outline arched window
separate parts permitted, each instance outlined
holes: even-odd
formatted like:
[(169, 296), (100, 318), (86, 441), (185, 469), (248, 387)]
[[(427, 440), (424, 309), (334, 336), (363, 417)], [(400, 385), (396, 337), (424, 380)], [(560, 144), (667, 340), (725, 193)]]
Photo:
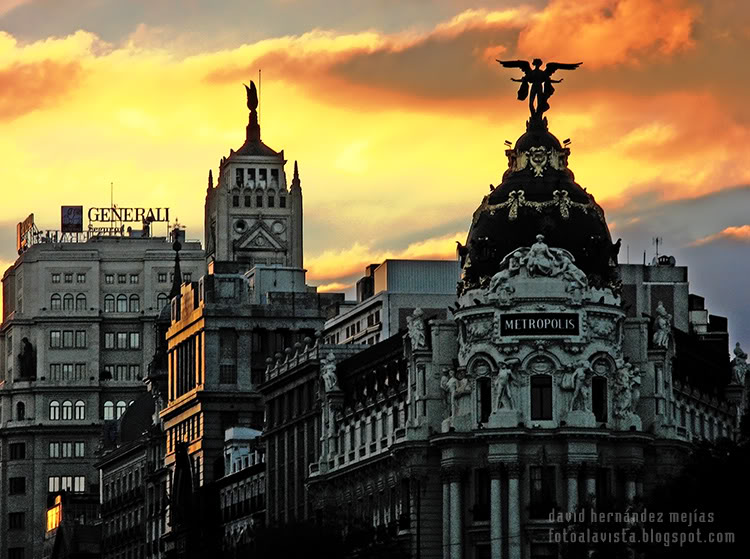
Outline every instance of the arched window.
[(65, 400), (62, 405), (62, 420), (71, 420), (73, 417), (73, 405), (71, 401)]
[(134, 294), (129, 296), (129, 312), (139, 312), (140, 310), (140, 300), (138, 295)]
[(116, 419), (119, 419), (125, 412), (127, 408), (127, 406), (126, 402), (122, 401), (118, 401), (116, 405)]
[(110, 294), (106, 294), (104, 298), (104, 311), (107, 312), (114, 312), (115, 310), (115, 300), (114, 295)]
[(69, 293), (68, 293), (64, 295), (63, 300), (63, 310), (74, 310), (74, 298), (73, 294)]
[(78, 420), (84, 420), (85, 418), (85, 404), (84, 402), (79, 400), (75, 404), (75, 419)]
[(167, 295), (163, 293), (159, 293), (157, 297), (157, 309), (162, 309), (167, 305), (169, 304), (169, 299)]
[(531, 420), (552, 420), (552, 377), (549, 375), (533, 375), (530, 380)]
[(60, 295), (58, 294), (52, 294), (50, 300), (50, 309), (54, 311), (59, 310), (61, 310), (62, 306), (62, 299)]
[(123, 294), (117, 295), (117, 302), (116, 309), (118, 313), (123, 313), (128, 311), (128, 305), (127, 296)]
[(86, 296), (83, 294), (79, 294), (76, 296), (75, 305), (75, 310), (86, 310), (87, 302)]
[(112, 401), (106, 401), (104, 404), (104, 420), (110, 420), (114, 419), (114, 405)]
[(25, 404), (22, 402), (18, 402), (16, 406), (16, 420), (21, 421), (25, 420)]
[(60, 403), (57, 401), (51, 401), (49, 405), (49, 420), (60, 420)]
[(607, 403), (607, 381), (605, 377), (599, 376), (594, 376), (592, 380), (592, 409), (596, 419), (599, 422), (606, 422), (608, 414)]

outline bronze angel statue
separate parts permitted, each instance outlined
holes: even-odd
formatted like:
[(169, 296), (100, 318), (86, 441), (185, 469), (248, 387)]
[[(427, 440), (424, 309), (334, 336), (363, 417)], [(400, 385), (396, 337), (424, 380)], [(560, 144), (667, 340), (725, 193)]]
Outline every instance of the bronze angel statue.
[[(542, 60), (537, 58), (532, 61), (534, 68), (532, 69), (528, 61), (520, 60), (505, 61), (497, 60), (504, 68), (519, 68), (525, 73), (522, 79), (511, 78), (512, 81), (521, 83), (518, 93), (518, 99), (522, 101), (529, 97), (529, 106), (532, 117), (541, 118), (542, 113), (549, 109), (548, 99), (554, 92), (553, 83), (559, 83), (564, 80), (554, 80), (550, 77), (558, 70), (573, 70), (579, 67), (582, 63), (563, 63), (551, 62), (547, 63), (545, 69), (541, 71)], [(533, 104), (536, 99), (536, 108)]]

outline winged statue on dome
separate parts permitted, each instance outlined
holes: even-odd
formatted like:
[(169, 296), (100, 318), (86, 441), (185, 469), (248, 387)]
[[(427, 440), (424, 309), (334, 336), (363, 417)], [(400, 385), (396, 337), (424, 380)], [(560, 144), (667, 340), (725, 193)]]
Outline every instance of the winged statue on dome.
[(529, 97), (529, 107), (532, 117), (541, 118), (542, 114), (549, 109), (548, 100), (555, 90), (552, 84), (562, 82), (563, 80), (554, 80), (550, 77), (558, 70), (575, 70), (583, 63), (568, 63), (548, 62), (543, 71), (541, 67), (543, 60), (536, 58), (530, 63), (523, 60), (512, 60), (508, 61), (496, 60), (505, 68), (517, 68), (523, 71), (524, 75), (522, 79), (511, 78), (511, 80), (521, 84), (518, 91), (518, 99), (522, 101)]

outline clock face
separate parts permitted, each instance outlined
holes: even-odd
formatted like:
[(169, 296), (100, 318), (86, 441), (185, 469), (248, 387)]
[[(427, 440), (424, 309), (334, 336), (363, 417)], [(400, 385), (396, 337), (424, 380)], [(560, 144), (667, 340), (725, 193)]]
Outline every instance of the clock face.
[(285, 224), (279, 221), (275, 221), (272, 226), (272, 230), (275, 234), (279, 234), (283, 232), (285, 229)]
[(243, 233), (246, 231), (248, 226), (246, 221), (241, 219), (240, 220), (236, 220), (234, 223), (234, 230), (238, 233)]

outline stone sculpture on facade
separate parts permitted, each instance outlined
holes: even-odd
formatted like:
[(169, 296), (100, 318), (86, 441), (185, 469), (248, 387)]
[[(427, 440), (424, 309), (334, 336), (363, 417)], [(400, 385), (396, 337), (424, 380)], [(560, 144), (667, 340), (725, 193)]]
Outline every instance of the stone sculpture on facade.
[(459, 413), (459, 398), (464, 395), (469, 394), (471, 390), (468, 379), (460, 372), (458, 373), (451, 368), (444, 368), (441, 380), (441, 387), (444, 392), (445, 400), (448, 410), (449, 420), (452, 424)]
[(572, 383), (574, 387), (574, 392), (571, 401), (569, 411), (582, 411), (591, 412), (591, 380), (592, 370), (589, 361), (581, 361), (576, 364), (576, 367), (572, 375)]
[(671, 334), (672, 318), (665, 308), (662, 301), (659, 301), (656, 310), (656, 316), (654, 320), (654, 330), (652, 340), (654, 345), (658, 347), (667, 348), (669, 344), (669, 339)]
[(496, 403), (495, 410), (514, 410), (516, 407), (512, 393), (511, 388), (515, 381), (514, 371), (508, 363), (500, 362), (499, 369), (495, 381), (495, 392), (496, 396), (495, 401)]
[[(517, 68), (523, 71), (524, 75), (522, 79), (510, 79), (521, 84), (518, 91), (518, 99), (522, 101), (529, 97), (529, 107), (532, 117), (541, 118), (542, 114), (549, 109), (548, 100), (555, 90), (552, 84), (561, 82), (562, 80), (554, 80), (550, 77), (558, 70), (575, 70), (583, 63), (562, 63), (550, 62), (546, 64), (545, 69), (541, 71), (542, 60), (537, 58), (530, 64), (528, 61), (520, 60), (505, 61), (497, 60), (504, 68)], [(536, 99), (536, 106), (533, 104)]]
[(421, 308), (416, 308), (411, 316), (407, 316), (406, 320), (407, 322), (408, 335), (410, 339), (412, 348), (413, 350), (420, 349), (425, 349), (426, 345), (425, 323), (423, 316), (423, 312)]
[(554, 275), (555, 269), (556, 259), (550, 250), (547, 244), (544, 243), (544, 235), (538, 234), (536, 237), (537, 242), (531, 246), (523, 261), (530, 276), (550, 276)]
[(21, 339), (21, 351), (18, 356), (20, 377), (26, 379), (36, 377), (36, 358), (35, 351), (33, 346), (26, 336)]
[(631, 420), (636, 416), (635, 412), (640, 396), (641, 375), (640, 371), (627, 361), (620, 359), (616, 362), (617, 370), (614, 391), (614, 414), (620, 421)]
[(330, 352), (323, 362), (322, 367), (321, 376), (324, 383), (324, 388), (326, 392), (330, 392), (334, 390), (339, 390), (338, 381), (336, 373), (336, 361), (334, 353)]
[(736, 384), (742, 386), (744, 386), (748, 366), (747, 361), (748, 356), (742, 349), (739, 342), (737, 342), (734, 351), (735, 359), (732, 360), (732, 384)]

